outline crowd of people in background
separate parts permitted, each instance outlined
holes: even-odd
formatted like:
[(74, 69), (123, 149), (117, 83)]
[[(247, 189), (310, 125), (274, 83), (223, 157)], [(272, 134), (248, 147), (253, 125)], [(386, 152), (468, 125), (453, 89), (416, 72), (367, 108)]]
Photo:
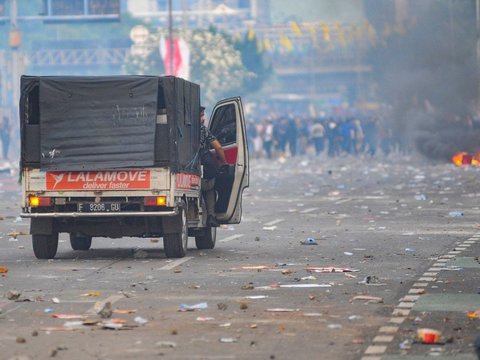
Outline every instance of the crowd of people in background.
[(294, 157), (298, 155), (312, 154), (318, 156), (338, 157), (345, 154), (352, 155), (364, 154), (368, 156), (373, 157), (379, 154), (386, 156), (393, 152), (407, 154), (409, 149), (400, 139), (395, 137), (394, 133), (379, 114), (362, 114), (352, 116), (338, 115), (313, 117), (301, 116), (269, 116), (262, 120), (247, 122), (247, 127), (250, 155), (254, 158), (265, 158)]

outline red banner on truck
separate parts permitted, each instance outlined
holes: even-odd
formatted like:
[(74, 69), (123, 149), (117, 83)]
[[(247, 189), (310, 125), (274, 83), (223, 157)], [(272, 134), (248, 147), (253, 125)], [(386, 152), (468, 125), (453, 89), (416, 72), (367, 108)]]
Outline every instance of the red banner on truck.
[(150, 170), (120, 170), (118, 171), (48, 171), (46, 174), (46, 189), (55, 191), (58, 190), (119, 190), (142, 189), (150, 189)]

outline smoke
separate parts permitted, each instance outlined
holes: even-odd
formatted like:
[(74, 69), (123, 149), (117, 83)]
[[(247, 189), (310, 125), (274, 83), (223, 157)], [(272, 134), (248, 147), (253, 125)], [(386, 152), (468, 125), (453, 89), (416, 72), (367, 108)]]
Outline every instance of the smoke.
[(374, 50), (372, 61), (377, 72), (377, 81), (385, 100), (392, 105), (391, 127), (394, 132), (403, 142), (411, 145), (421, 154), (432, 159), (450, 159), (453, 154), (460, 151), (478, 151), (480, 147), (480, 131), (475, 129), (469, 118), (475, 113), (475, 107), (478, 100), (478, 71), (476, 51), (475, 16), (475, 0), (462, 1), (448, 0), (423, 0), (421, 1), (409, 1), (409, 21), (404, 26), (406, 31), (396, 33)]

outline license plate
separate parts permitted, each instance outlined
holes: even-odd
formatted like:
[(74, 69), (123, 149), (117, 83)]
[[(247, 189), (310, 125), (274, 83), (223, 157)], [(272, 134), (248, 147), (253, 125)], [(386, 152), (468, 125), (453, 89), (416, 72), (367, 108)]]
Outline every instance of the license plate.
[(111, 202), (113, 203), (79, 203), (78, 206), (78, 212), (118, 212), (121, 210), (120, 203), (116, 202)]

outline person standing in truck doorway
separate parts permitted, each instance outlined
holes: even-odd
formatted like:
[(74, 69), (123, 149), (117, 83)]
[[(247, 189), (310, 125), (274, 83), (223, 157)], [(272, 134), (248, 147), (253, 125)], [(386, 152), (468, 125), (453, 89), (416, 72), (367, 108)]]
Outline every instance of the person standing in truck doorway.
[(2, 143), (2, 155), (4, 160), (8, 161), (8, 155), (10, 143), (10, 122), (8, 116), (4, 113), (0, 113), (0, 139)]
[[(224, 149), (218, 140), (209, 130), (205, 125), (205, 107), (201, 106), (200, 111), (200, 157), (203, 170), (201, 185), (202, 195), (205, 202), (207, 213), (207, 226), (214, 227), (218, 227), (219, 224), (215, 216), (216, 193), (214, 188), (215, 184), (215, 179), (219, 166), (223, 166), (227, 165)], [(215, 160), (213, 156), (209, 153), (210, 147), (214, 149), (218, 160)]]

